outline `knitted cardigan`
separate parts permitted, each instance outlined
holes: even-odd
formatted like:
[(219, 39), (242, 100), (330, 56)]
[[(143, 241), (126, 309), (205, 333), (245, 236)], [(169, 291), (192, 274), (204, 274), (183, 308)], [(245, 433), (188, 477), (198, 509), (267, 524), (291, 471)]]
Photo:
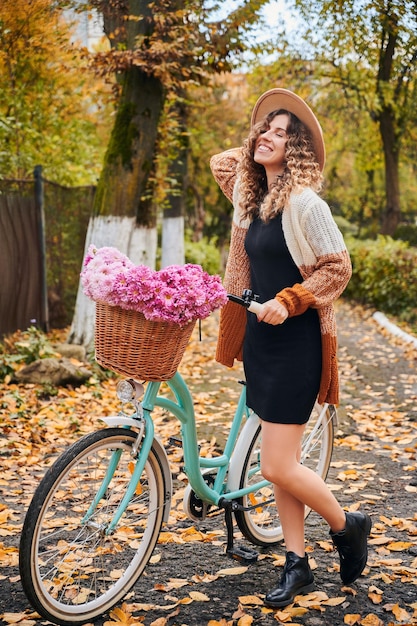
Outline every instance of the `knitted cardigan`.
[[(337, 360), (337, 337), (335, 313), (333, 303), (345, 289), (352, 272), (350, 258), (342, 236), (335, 223), (328, 205), (309, 187), (291, 195), (289, 205), (283, 210), (282, 221), (284, 237), (290, 253), (302, 276), (302, 282), (281, 290), (275, 296), (287, 309), (290, 317), (302, 314), (310, 307), (318, 310), (322, 342), (322, 370), (318, 401), (338, 404), (339, 390)], [(224, 286), (228, 292), (241, 296), (243, 289), (250, 288), (250, 265), (244, 246), (245, 239), (250, 223), (248, 219), (243, 220), (239, 192), (239, 182), (236, 176), (236, 168), (242, 149), (232, 149), (212, 157), (210, 163), (214, 177), (226, 197), (233, 202), (234, 210), (229, 253), (224, 280)], [(246, 325), (246, 310), (236, 303), (228, 302), (221, 311), (216, 360), (231, 368), (235, 359), (242, 360), (243, 343)]]

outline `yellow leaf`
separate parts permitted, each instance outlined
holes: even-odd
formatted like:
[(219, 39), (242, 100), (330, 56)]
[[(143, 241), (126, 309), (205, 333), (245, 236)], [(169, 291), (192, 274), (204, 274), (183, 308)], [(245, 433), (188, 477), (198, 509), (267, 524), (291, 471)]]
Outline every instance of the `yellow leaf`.
[(150, 625), (151, 626), (165, 626), (168, 624), (168, 620), (165, 618), (161, 617), (153, 621)]
[(161, 554), (155, 554), (150, 558), (149, 563), (154, 564), (158, 563), (161, 559)]
[(278, 610), (275, 614), (275, 619), (280, 622), (284, 623), (292, 621), (292, 619), (291, 615), (287, 612)]
[(172, 532), (167, 531), (161, 531), (158, 538), (158, 543), (163, 543), (161, 544), (167, 543), (171, 543), (175, 542), (175, 540)]
[(126, 617), (126, 615), (122, 609), (117, 607), (113, 609), (112, 609), (109, 614), (112, 619), (115, 620), (120, 621), (124, 621)]
[(399, 558), (382, 558), (384, 559), (379, 559), (378, 562), (380, 565), (384, 565), (388, 567), (394, 567), (400, 565), (403, 561), (403, 559)]
[(409, 620), (410, 616), (408, 612), (400, 607), (398, 604), (397, 604), (392, 607), (392, 612), (395, 616), (396, 620), (400, 622), (405, 622)]
[(372, 545), (382, 545), (390, 543), (392, 540), (392, 539), (386, 536), (378, 536), (380, 537), (376, 537), (369, 540), (368, 543)]
[(393, 542), (389, 544), (386, 546), (388, 550), (395, 551), (400, 551), (407, 550), (414, 545), (412, 542), (408, 542), (396, 541), (398, 542)]
[(253, 617), (248, 615), (244, 615), (238, 620), (237, 625), (238, 626), (251, 626), (251, 625), (253, 622)]
[(263, 601), (258, 597), (254, 595), (248, 595), (246, 596), (241, 596), (238, 598), (240, 603), (244, 605), (263, 605)]
[(284, 566), (286, 561), (286, 557), (283, 555), (278, 555), (272, 554), (271, 556), (274, 558), (273, 565), (278, 566)]
[(360, 623), (361, 626), (384, 626), (383, 622), (379, 619), (377, 615), (370, 613), (363, 619)]
[(346, 614), (344, 617), (344, 623), (348, 625), (349, 626), (353, 626), (356, 624), (358, 624), (361, 617), (360, 614)]
[(178, 589), (189, 584), (188, 580), (186, 579), (170, 578), (166, 587), (167, 590), (174, 589)]
[(246, 572), (248, 568), (247, 566), (238, 566), (240, 567), (226, 568), (218, 571), (217, 574), (219, 576), (229, 576), (242, 574)]
[(285, 609), (285, 612), (289, 614), (292, 617), (300, 617), (309, 611), (308, 610), (308, 609), (302, 607), (298, 607), (290, 606)]
[(374, 592), (370, 592), (369, 594), (368, 592), (368, 597), (374, 604), (378, 604), (382, 602), (383, 598), (382, 595), (379, 594)]
[(194, 600), (203, 602), (210, 601), (210, 599), (206, 594), (196, 591), (191, 591), (189, 594), (190, 597)]
[(8, 624), (15, 624), (20, 623), (28, 617), (28, 614), (24, 612), (18, 613), (14, 613), (6, 612), (2, 615), (1, 616), (2, 620)]
[(323, 605), (330, 606), (337, 606), (341, 604), (346, 600), (346, 596), (341, 597), (329, 598), (329, 599), (322, 602)]
[(329, 599), (328, 595), (324, 592), (317, 591), (301, 596), (301, 595), (296, 597), (297, 604), (302, 607), (311, 608), (320, 607), (320, 604)]

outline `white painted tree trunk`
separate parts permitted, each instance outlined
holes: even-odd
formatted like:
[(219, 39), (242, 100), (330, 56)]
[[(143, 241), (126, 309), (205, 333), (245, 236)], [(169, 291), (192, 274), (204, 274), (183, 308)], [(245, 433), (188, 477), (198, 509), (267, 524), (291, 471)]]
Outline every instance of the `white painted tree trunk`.
[[(156, 255), (157, 241), (156, 228), (137, 228), (135, 218), (110, 216), (98, 216), (90, 219), (85, 244), (84, 257), (91, 243), (98, 247), (109, 246), (115, 247), (126, 255), (136, 264), (143, 264), (154, 268)], [(95, 303), (85, 296), (80, 283), (78, 289), (74, 316), (68, 340), (71, 343), (84, 345), (89, 353), (94, 351)]]
[(161, 266), (164, 267), (175, 264), (179, 265), (183, 265), (185, 261), (184, 240), (184, 216), (164, 218), (162, 228), (162, 255)]

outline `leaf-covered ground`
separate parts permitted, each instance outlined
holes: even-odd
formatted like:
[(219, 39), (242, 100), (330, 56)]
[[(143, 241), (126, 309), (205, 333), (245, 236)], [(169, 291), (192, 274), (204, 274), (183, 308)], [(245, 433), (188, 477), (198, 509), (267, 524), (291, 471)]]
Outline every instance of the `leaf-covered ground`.
[[(297, 598), (293, 605), (274, 612), (263, 605), (264, 594), (278, 581), (284, 559), (284, 548), (280, 546), (260, 551), (258, 563), (242, 565), (224, 556), (225, 530), (222, 516), (216, 515), (197, 525), (186, 518), (182, 510), (182, 496), (185, 484), (181, 466), (181, 450), (172, 449), (170, 459), (176, 486), (172, 512), (149, 565), (144, 574), (122, 603), (95, 623), (101, 626), (144, 624), (148, 626), (236, 626), (286, 624), (338, 626), (344, 624), (368, 626), (417, 624), (417, 355), (406, 345), (385, 334), (374, 322), (369, 311), (340, 302), (338, 312), (342, 393), (335, 450), (328, 482), (345, 509), (368, 511), (373, 521), (368, 564), (363, 576), (351, 587), (342, 586), (338, 574), (338, 560), (330, 542), (326, 525), (314, 512), (307, 520), (307, 548), (316, 578), (316, 591)], [(102, 425), (99, 418), (116, 412), (119, 407), (115, 397), (115, 379), (99, 384), (92, 379), (90, 385), (76, 389), (60, 389), (57, 395), (45, 399), (35, 386), (2, 385), (1, 389), (0, 420), (2, 434), (0, 442), (0, 623), (37, 626), (48, 623), (32, 611), (20, 587), (17, 564), (19, 536), (25, 510), (47, 463), (67, 445), (85, 433)], [(209, 454), (221, 445), (239, 393), (240, 367), (229, 370), (213, 363), (216, 328), (216, 317), (203, 322), (201, 342), (196, 328), (180, 369), (193, 389), (202, 454)], [(179, 431), (175, 421), (161, 414), (157, 420), (158, 432), (164, 440)]]

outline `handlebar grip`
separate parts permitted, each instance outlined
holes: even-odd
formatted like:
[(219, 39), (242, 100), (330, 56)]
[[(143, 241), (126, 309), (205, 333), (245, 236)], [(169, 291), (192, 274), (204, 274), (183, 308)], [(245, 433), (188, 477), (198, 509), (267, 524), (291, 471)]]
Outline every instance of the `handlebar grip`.
[(248, 308), (249, 311), (257, 315), (262, 312), (263, 304), (256, 301), (251, 301), (251, 302)]

